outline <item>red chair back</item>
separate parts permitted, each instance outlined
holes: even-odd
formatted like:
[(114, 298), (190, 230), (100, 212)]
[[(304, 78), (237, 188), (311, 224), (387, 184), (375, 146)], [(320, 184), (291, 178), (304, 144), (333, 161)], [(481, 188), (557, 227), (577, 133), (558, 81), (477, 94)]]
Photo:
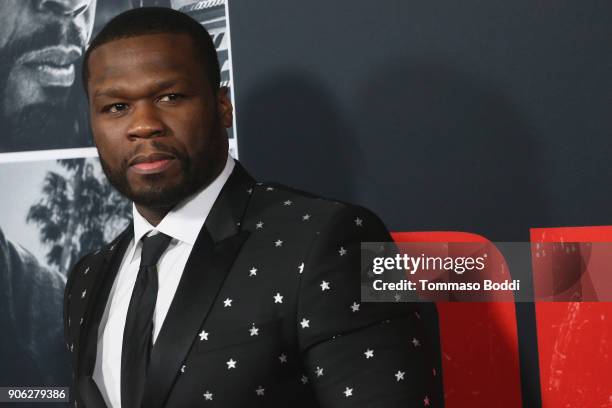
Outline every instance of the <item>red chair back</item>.
[[(446, 408), (483, 407), (515, 408), (521, 406), (520, 369), (518, 354), (518, 339), (515, 306), (513, 302), (452, 303), (447, 302), (436, 302), (439, 315), (444, 388)], [(399, 232), (391, 234), (396, 242), (426, 243), (445, 242), (476, 243), (489, 243), (487, 239), (477, 234), (458, 232)]]
[[(543, 407), (595, 407), (612, 406), (612, 377), (609, 373), (612, 366), (612, 304), (591, 302), (550, 302), (538, 301), (536, 305), (536, 314), (542, 399)], [(561, 269), (581, 271), (567, 282), (567, 273), (562, 275), (566, 282), (557, 283), (555, 287), (563, 289), (562, 298), (571, 299), (572, 293), (577, 293), (588, 299), (594, 292), (593, 279), (603, 273), (608, 275), (612, 264), (612, 252), (609, 245), (575, 245), (567, 243), (612, 243), (612, 226), (593, 227), (533, 228), (531, 232), (532, 252), (535, 290), (545, 294), (550, 288), (550, 273)], [(565, 243), (566, 253), (556, 257), (553, 261), (543, 260), (542, 249), (551, 249), (550, 243)], [(605, 287), (599, 286), (603, 291), (612, 287), (604, 283)]]

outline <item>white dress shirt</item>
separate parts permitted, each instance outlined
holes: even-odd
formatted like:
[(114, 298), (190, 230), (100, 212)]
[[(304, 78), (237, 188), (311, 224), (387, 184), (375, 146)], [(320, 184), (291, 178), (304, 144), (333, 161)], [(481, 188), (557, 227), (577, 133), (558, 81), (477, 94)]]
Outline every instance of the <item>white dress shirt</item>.
[(158, 276), (159, 286), (153, 321), (153, 343), (156, 340), (175, 294), (186, 263), (200, 231), (215, 201), (234, 168), (234, 162), (229, 154), (224, 168), (217, 178), (207, 187), (178, 205), (166, 215), (155, 228), (133, 206), (134, 236), (127, 249), (112, 287), (98, 331), (97, 352), (93, 377), (108, 407), (121, 408), (121, 357), (124, 329), (129, 304), (139, 268), (142, 244), (140, 239), (152, 231), (164, 233), (172, 238), (170, 244), (158, 262)]

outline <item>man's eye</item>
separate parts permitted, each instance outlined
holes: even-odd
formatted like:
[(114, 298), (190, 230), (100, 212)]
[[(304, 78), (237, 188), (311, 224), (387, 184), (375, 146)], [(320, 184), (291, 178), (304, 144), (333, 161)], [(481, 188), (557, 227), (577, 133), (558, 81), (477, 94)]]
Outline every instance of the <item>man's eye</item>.
[(183, 96), (179, 94), (166, 94), (168, 95), (164, 95), (159, 98), (159, 101), (164, 102), (174, 102), (181, 98)]
[(117, 103), (109, 105), (108, 106), (104, 108), (104, 111), (111, 113), (117, 113), (127, 109), (127, 104), (121, 103)]

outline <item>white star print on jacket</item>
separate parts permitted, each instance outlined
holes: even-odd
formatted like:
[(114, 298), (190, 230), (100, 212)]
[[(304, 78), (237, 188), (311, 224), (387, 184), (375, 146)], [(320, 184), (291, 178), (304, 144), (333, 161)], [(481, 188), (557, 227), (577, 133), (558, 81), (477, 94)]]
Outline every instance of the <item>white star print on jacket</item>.
[[(360, 281), (361, 277), (360, 242), (390, 242), (390, 236), (380, 219), (364, 208), (323, 199), (276, 184), (255, 183), (236, 160), (236, 167), (206, 221), (204, 235), (197, 238), (199, 243), (210, 242), (208, 247), (195, 245), (172, 304), (154, 347), (143, 406), (150, 408), (196, 406), (209, 407), (404, 407), (443, 406), (438, 338), (429, 336), (438, 327), (435, 309), (428, 304), (361, 302)], [(103, 298), (103, 286), (93, 290), (97, 277), (112, 275), (113, 257), (125, 248), (123, 235), (96, 254), (91, 254), (78, 263), (70, 274), (65, 300), (65, 322), (85, 320), (84, 326), (65, 326), (67, 345), (74, 344), (73, 365), (79, 366), (80, 385), (72, 390), (82, 407), (95, 394), (86, 380), (88, 359), (95, 354), (95, 348), (82, 350), (88, 337), (80, 335), (82, 330), (95, 332), (95, 307), (90, 305), (96, 294)]]

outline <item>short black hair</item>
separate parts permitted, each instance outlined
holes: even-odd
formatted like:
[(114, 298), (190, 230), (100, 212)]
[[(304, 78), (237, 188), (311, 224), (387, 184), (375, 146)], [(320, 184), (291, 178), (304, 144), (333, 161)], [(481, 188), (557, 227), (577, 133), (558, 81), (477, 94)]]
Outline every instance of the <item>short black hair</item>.
[(106, 24), (91, 42), (85, 53), (82, 66), (82, 79), (86, 94), (89, 76), (88, 62), (91, 52), (102, 45), (116, 40), (151, 34), (170, 33), (178, 33), (190, 36), (200, 54), (209, 82), (214, 94), (220, 85), (220, 69), (215, 46), (209, 33), (201, 24), (186, 14), (166, 7), (141, 7), (124, 12), (116, 16)]

